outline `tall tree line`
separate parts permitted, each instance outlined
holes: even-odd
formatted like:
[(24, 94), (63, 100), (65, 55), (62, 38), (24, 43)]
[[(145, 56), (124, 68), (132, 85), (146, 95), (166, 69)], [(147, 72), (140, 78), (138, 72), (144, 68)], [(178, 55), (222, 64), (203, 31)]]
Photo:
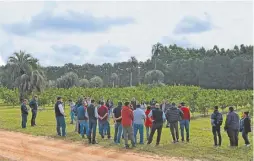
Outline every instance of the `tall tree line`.
[[(165, 46), (159, 43), (153, 45), (151, 51), (151, 59), (144, 61), (138, 61), (135, 57), (131, 57), (129, 60), (112, 64), (108, 63), (101, 65), (96, 65), (87, 63), (82, 65), (76, 65), (71, 63), (63, 65), (62, 67), (52, 66), (42, 68), (48, 81), (48, 86), (68, 88), (73, 86), (94, 87), (116, 87), (135, 86), (141, 84), (162, 83), (170, 85), (193, 85), (205, 88), (222, 89), (253, 89), (253, 46), (242, 45), (229, 49), (220, 48), (216, 45), (211, 49), (206, 50), (204, 47), (198, 49), (190, 48), (185, 49), (176, 45)], [(0, 68), (0, 78), (2, 85), (12, 88), (12, 84), (5, 75), (8, 64), (5, 66)], [(74, 84), (69, 83), (74, 81)]]

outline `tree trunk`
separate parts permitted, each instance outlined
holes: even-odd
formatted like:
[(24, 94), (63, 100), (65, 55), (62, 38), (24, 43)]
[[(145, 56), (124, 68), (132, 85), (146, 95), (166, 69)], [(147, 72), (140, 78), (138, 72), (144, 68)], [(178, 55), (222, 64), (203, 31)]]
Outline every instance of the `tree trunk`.
[(157, 59), (156, 56), (154, 60), (155, 62), (155, 71), (157, 67)]
[(132, 88), (132, 72), (131, 70), (130, 77), (130, 85)]
[(114, 80), (112, 84), (113, 86), (114, 89)]

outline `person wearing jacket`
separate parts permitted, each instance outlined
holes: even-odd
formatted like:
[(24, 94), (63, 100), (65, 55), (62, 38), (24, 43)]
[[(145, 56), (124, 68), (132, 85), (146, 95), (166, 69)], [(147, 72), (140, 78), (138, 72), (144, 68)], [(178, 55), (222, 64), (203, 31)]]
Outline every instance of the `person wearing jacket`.
[(89, 137), (88, 131), (89, 133), (88, 122), (88, 118), (86, 113), (87, 109), (87, 103), (85, 102), (83, 102), (83, 105), (80, 105), (77, 110), (77, 117), (79, 125), (80, 130), (80, 134), (82, 138), (86, 137), (84, 136), (86, 132), (86, 136)]
[(32, 113), (31, 124), (32, 128), (34, 126), (36, 126), (36, 121), (35, 121), (37, 116), (38, 104), (38, 97), (36, 96), (34, 96), (32, 100), (29, 104), (29, 105), (32, 110), (31, 111)]
[(229, 113), (227, 114), (224, 130), (227, 131), (228, 136), (230, 140), (230, 145), (231, 147), (238, 146), (238, 135), (240, 126), (239, 123), (240, 125), (239, 116), (235, 111), (234, 113), (234, 109), (233, 107), (229, 107)]
[(133, 121), (134, 125), (133, 123), (134, 130), (134, 134), (135, 144), (137, 144), (137, 132), (139, 132), (140, 136), (140, 144), (144, 144), (144, 121), (146, 117), (145, 112), (141, 109), (141, 105), (138, 104), (136, 107), (136, 110), (133, 111), (134, 119)]
[(147, 106), (147, 108), (145, 112), (146, 116), (145, 123), (146, 131), (147, 141), (149, 138), (150, 133), (152, 126), (152, 119), (148, 116), (151, 110), (151, 106)]
[(129, 102), (125, 102), (125, 103), (121, 111), (122, 121), (123, 131), (125, 143), (125, 148), (127, 149), (129, 148), (128, 139), (132, 140), (131, 141), (132, 147), (135, 147), (135, 144), (133, 132), (133, 127), (132, 127), (134, 116), (133, 117), (133, 112), (130, 108), (130, 104)]
[[(212, 115), (211, 114), (211, 119), (212, 131), (214, 138), (214, 146), (221, 146), (222, 140), (220, 129), (221, 124), (222, 126), (223, 119), (222, 115), (218, 110), (218, 106), (215, 106), (214, 109), (214, 111)], [(219, 143), (216, 141), (219, 140)], [(217, 138), (218, 135), (218, 140)]]
[(173, 143), (175, 143), (179, 141), (179, 134), (178, 127), (178, 123), (183, 115), (183, 112), (179, 109), (177, 108), (175, 103), (172, 103), (172, 104), (171, 108), (167, 109), (167, 110), (165, 114), (168, 122), (170, 126), (170, 129), (173, 140)]
[[(98, 113), (97, 108), (95, 106), (95, 100), (91, 100), (91, 103), (89, 104), (87, 110), (86, 108), (86, 113), (85, 113), (87, 118), (88, 118), (89, 127), (88, 128), (89, 130), (88, 135), (89, 145), (90, 143), (95, 144), (97, 143), (95, 139), (96, 137), (96, 131), (97, 125)], [(91, 133), (93, 134), (92, 139), (91, 137)]]
[[(62, 136), (65, 137), (66, 135), (66, 133), (65, 128), (66, 130), (65, 115), (64, 110), (62, 102), (63, 102), (62, 99), (62, 97), (57, 97), (57, 101), (54, 108), (55, 109), (55, 113), (57, 124), (57, 128), (56, 128), (58, 136)], [(62, 129), (62, 134), (60, 130), (60, 129)]]
[(148, 116), (148, 117), (152, 117), (153, 118), (153, 122), (151, 132), (149, 137), (148, 142), (147, 144), (151, 144), (153, 137), (154, 134), (157, 129), (157, 140), (156, 145), (159, 145), (160, 141), (161, 135), (163, 125), (163, 121), (164, 123), (166, 119), (164, 112), (160, 109), (160, 106), (157, 102), (155, 105), (156, 108), (153, 110), (151, 110)]
[(240, 132), (242, 132), (242, 136), (245, 142), (245, 144), (247, 147), (251, 145), (250, 144), (248, 137), (248, 133), (251, 132), (251, 121), (249, 117), (249, 112), (244, 112), (244, 115), (240, 122)]
[(181, 121), (180, 122), (180, 126), (181, 132), (182, 142), (184, 142), (184, 128), (186, 132), (186, 140), (188, 143), (190, 138), (189, 137), (190, 134), (189, 133), (190, 116), (190, 111), (188, 107), (186, 107), (184, 102), (182, 102), (180, 108), (180, 109), (183, 113), (183, 116)]
[(27, 99), (24, 99), (22, 105), (21, 104), (21, 109), (22, 123), (21, 122), (22, 128), (26, 128), (27, 118), (28, 114), (28, 110), (26, 104), (27, 106)]

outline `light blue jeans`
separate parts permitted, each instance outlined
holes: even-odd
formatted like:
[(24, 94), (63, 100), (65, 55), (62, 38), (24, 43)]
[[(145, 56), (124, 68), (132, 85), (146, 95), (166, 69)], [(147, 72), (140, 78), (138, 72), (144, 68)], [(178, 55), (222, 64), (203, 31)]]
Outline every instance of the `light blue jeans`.
[(88, 121), (84, 120), (79, 120), (80, 128), (80, 134), (83, 138), (84, 136), (84, 132), (85, 134), (84, 129), (85, 127), (86, 130), (86, 134), (88, 138), (89, 134), (89, 128)]
[(181, 136), (183, 141), (184, 139), (184, 128), (186, 132), (186, 139), (189, 140), (189, 120), (181, 120), (180, 122)]
[(115, 123), (115, 127), (114, 142), (116, 143), (120, 143), (121, 137), (123, 133), (123, 130), (121, 122), (117, 122)]
[(142, 124), (134, 124), (134, 138), (136, 145), (137, 143), (137, 137), (136, 136), (139, 130), (140, 138), (140, 144), (144, 144), (144, 125)]

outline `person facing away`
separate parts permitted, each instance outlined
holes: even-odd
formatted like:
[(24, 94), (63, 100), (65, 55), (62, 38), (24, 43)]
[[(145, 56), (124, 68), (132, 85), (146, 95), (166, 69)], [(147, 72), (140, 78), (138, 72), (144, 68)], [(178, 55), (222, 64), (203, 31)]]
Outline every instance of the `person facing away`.
[(81, 137), (84, 138), (85, 136), (85, 132), (86, 134), (86, 136), (89, 137), (88, 132), (89, 132), (88, 123), (88, 118), (86, 113), (87, 109), (86, 104), (87, 106), (86, 102), (83, 102), (83, 105), (80, 105), (77, 110), (77, 118), (79, 123), (80, 133)]
[(21, 106), (21, 111), (22, 121), (21, 126), (22, 124), (22, 128), (26, 128), (27, 118), (28, 114), (28, 110), (26, 104), (27, 106), (27, 99), (24, 99)]
[(38, 107), (38, 97), (36, 96), (34, 96), (30, 103), (29, 104), (29, 105), (31, 109), (32, 115), (31, 122), (31, 126), (36, 126), (36, 120), (35, 122), (36, 119)]
[(249, 117), (249, 112), (247, 111), (248, 112), (244, 112), (243, 117), (240, 121), (240, 132), (242, 132), (242, 136), (245, 142), (245, 146), (249, 147), (250, 145), (250, 143), (248, 137), (248, 133), (251, 132), (251, 121)]
[(148, 142), (147, 144), (151, 144), (152, 142), (153, 136), (156, 130), (157, 130), (157, 140), (156, 145), (159, 145), (160, 141), (161, 135), (163, 124), (163, 123), (166, 119), (164, 112), (160, 109), (160, 106), (157, 102), (155, 105), (156, 108), (153, 110), (151, 110), (148, 116), (148, 117), (152, 117), (153, 118), (153, 122), (151, 132), (149, 137)]
[(125, 103), (121, 111), (122, 121), (123, 130), (125, 143), (125, 148), (127, 149), (129, 148), (128, 139), (132, 140), (131, 141), (132, 147), (135, 147), (135, 143), (134, 138), (132, 125), (134, 117), (133, 115), (133, 111), (130, 108), (130, 104), (129, 102), (125, 102)]
[(140, 140), (139, 144), (144, 144), (144, 121), (146, 117), (145, 112), (144, 112), (142, 108), (141, 110), (141, 105), (138, 104), (136, 107), (136, 110), (133, 111), (134, 119), (134, 134), (135, 144), (137, 144), (137, 136), (136, 138), (138, 131), (140, 135)]
[(135, 97), (133, 97), (131, 103), (133, 110), (137, 109), (136, 108), (137, 102)]
[(227, 131), (228, 136), (230, 140), (230, 145), (231, 147), (238, 146), (238, 134), (240, 126), (239, 123), (239, 116), (235, 111), (234, 113), (234, 109), (233, 107), (229, 107), (229, 113), (227, 114), (224, 130)]
[(184, 102), (182, 102), (180, 108), (180, 109), (183, 113), (183, 116), (181, 122), (180, 120), (180, 124), (181, 134), (182, 142), (184, 142), (184, 128), (186, 132), (186, 140), (188, 143), (190, 138), (189, 137), (190, 134), (189, 133), (190, 116), (190, 111), (188, 107), (186, 107)]
[(108, 120), (108, 109), (103, 101), (102, 103), (101, 101), (101, 105), (98, 110), (99, 124), (99, 132), (102, 138), (104, 139), (104, 131), (107, 131), (107, 135), (109, 140), (110, 138), (110, 128)]
[(123, 132), (122, 127), (121, 121), (122, 121), (121, 113), (122, 107), (122, 102), (118, 102), (118, 105), (115, 109), (114, 107), (113, 114), (113, 119), (115, 124), (115, 128), (114, 141), (116, 144), (120, 144), (121, 137)]
[(75, 104), (70, 98), (69, 102), (70, 110), (70, 114), (71, 120), (70, 124), (73, 124), (75, 117), (74, 108), (75, 110)]
[[(66, 135), (66, 133), (65, 128), (66, 130), (65, 115), (64, 110), (62, 102), (63, 102), (62, 99), (62, 97), (57, 97), (57, 102), (55, 104), (55, 114), (57, 126), (56, 128), (58, 136), (62, 136), (65, 137)], [(62, 134), (60, 130), (60, 128), (62, 130)]]
[(146, 131), (147, 141), (149, 138), (150, 133), (152, 126), (152, 121), (151, 117), (148, 116), (151, 110), (151, 106), (147, 106), (147, 108), (145, 112), (146, 116), (145, 123)]
[(157, 103), (155, 99), (153, 97), (152, 100), (150, 102), (150, 106), (155, 105)]
[(178, 123), (181, 119), (183, 115), (183, 112), (179, 109), (177, 108), (175, 103), (172, 103), (172, 104), (171, 108), (167, 109), (166, 113), (165, 114), (168, 122), (170, 126), (170, 129), (173, 140), (173, 143), (179, 142), (179, 136)]
[[(96, 107), (95, 106), (95, 100), (91, 100), (91, 102), (87, 109), (86, 113), (86, 117), (88, 118), (89, 125), (88, 129), (89, 129), (88, 139), (89, 141), (89, 145), (90, 143), (94, 144), (98, 143), (96, 141), (96, 130), (97, 126), (98, 112)], [(91, 133), (93, 134), (91, 139)]]
[[(212, 115), (211, 114), (211, 119), (212, 131), (214, 139), (214, 146), (221, 146), (222, 142), (221, 131), (220, 133), (220, 128), (223, 122), (223, 118), (222, 114), (218, 111), (218, 106), (215, 106), (214, 109), (214, 111)], [(219, 144), (218, 141), (216, 140), (219, 140)], [(218, 139), (217, 138), (218, 136)]]
[(146, 105), (145, 101), (141, 101), (141, 108), (145, 113), (146, 109)]

